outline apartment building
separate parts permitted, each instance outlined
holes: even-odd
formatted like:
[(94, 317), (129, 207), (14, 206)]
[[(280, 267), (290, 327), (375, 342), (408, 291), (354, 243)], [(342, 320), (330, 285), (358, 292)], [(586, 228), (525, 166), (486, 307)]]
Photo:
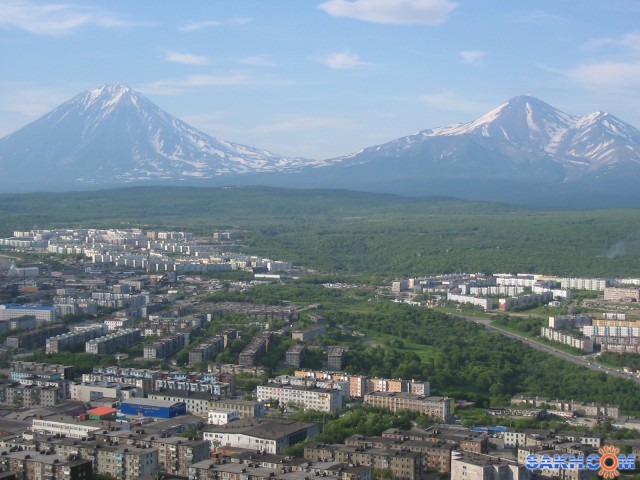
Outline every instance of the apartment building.
[(436, 471), (443, 473), (450, 473), (451, 453), (456, 449), (461, 448), (457, 444), (440, 441), (420, 440), (412, 440), (405, 438), (398, 439), (389, 437), (367, 437), (359, 435), (353, 435), (346, 438), (344, 442), (345, 445), (364, 447), (373, 447), (382, 449), (408, 451), (421, 453), (423, 461), (423, 470)]
[(98, 469), (96, 473), (110, 475), (117, 480), (138, 480), (139, 478), (148, 476), (156, 479), (159, 472), (158, 457), (158, 450), (154, 448), (141, 448), (130, 445), (124, 446), (115, 446), (105, 445), (97, 450), (97, 461)]
[(74, 457), (66, 458), (60, 455), (50, 455), (39, 453), (35, 451), (17, 451), (15, 452), (9, 452), (2, 456), (2, 460), (0, 461), (7, 470), (15, 473), (18, 479), (23, 480), (91, 480), (93, 477), (93, 470), (92, 461), (79, 459)]
[(143, 350), (145, 360), (146, 359), (159, 359), (166, 358), (176, 353), (186, 345), (188, 341), (188, 335), (184, 333), (178, 333), (167, 338), (163, 338), (150, 345), (146, 345)]
[(304, 351), (304, 346), (300, 345), (293, 345), (286, 351), (285, 358), (286, 364), (293, 367), (300, 368), (302, 364), (304, 357), (305, 349)]
[(85, 351), (88, 353), (99, 354), (112, 354), (125, 349), (141, 341), (141, 331), (137, 329), (124, 329), (86, 342), (85, 347)]
[(19, 333), (8, 336), (6, 340), (6, 344), (8, 348), (17, 349), (23, 348), (26, 349), (44, 349), (45, 347), (47, 338), (68, 332), (69, 330), (66, 325), (58, 324), (52, 324), (54, 325), (37, 328), (37, 329)]
[(209, 458), (210, 452), (210, 442), (206, 440), (192, 440), (182, 437), (171, 436), (165, 437), (151, 435), (136, 442), (138, 446), (146, 447), (157, 450), (158, 454), (158, 469), (161, 474), (188, 477), (188, 467), (193, 463), (201, 461)]
[(399, 480), (416, 480), (421, 477), (423, 470), (422, 453), (408, 451), (379, 448), (367, 446), (361, 446), (338, 444), (311, 443), (305, 446), (304, 453), (305, 458), (317, 461), (335, 461), (352, 465), (369, 465), (379, 469), (389, 469)]
[(224, 339), (220, 336), (216, 336), (208, 342), (197, 346), (190, 350), (189, 355), (189, 364), (192, 365), (209, 361), (211, 359), (224, 349)]
[(45, 350), (46, 354), (58, 353), (68, 349), (73, 346), (81, 343), (85, 343), (90, 340), (104, 336), (108, 330), (105, 325), (96, 325), (89, 328), (83, 329), (54, 336), (46, 339)]
[(483, 454), (461, 451), (457, 451), (452, 454), (451, 469), (451, 480), (493, 480), (497, 479), (504, 480), (528, 480), (532, 478), (532, 474), (525, 466), (514, 461)]
[(8, 320), (27, 315), (35, 316), (38, 324), (39, 325), (47, 323), (52, 323), (56, 321), (55, 309), (51, 306), (32, 306), (22, 305), (4, 304), (0, 306), (0, 320)]
[(264, 401), (277, 400), (281, 405), (286, 406), (291, 405), (297, 408), (302, 406), (306, 410), (314, 410), (328, 412), (338, 411), (342, 409), (342, 392), (338, 389), (330, 389), (274, 383), (267, 383), (269, 384), (257, 386), (257, 398)]
[(364, 403), (375, 407), (388, 408), (394, 412), (405, 409), (415, 411), (444, 421), (448, 420), (452, 412), (451, 404), (453, 399), (446, 397), (438, 397), (417, 395), (406, 393), (372, 392), (364, 395)]
[(586, 353), (592, 353), (594, 350), (594, 342), (589, 336), (578, 336), (548, 327), (542, 326), (541, 329), (541, 336), (559, 343), (565, 344), (578, 349)]
[(330, 346), (327, 350), (327, 358), (328, 362), (327, 367), (329, 370), (336, 371), (342, 370), (344, 365), (346, 354), (349, 349), (348, 347), (338, 346)]

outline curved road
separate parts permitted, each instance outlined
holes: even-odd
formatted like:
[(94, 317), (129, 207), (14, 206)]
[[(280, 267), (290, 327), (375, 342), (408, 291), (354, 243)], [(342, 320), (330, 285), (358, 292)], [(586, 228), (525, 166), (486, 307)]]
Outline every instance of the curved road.
[(631, 380), (640, 383), (640, 378), (624, 373), (617, 369), (595, 364), (593, 363), (591, 358), (576, 355), (555, 349), (550, 346), (532, 339), (528, 337), (504, 330), (491, 324), (491, 318), (464, 316), (465, 319), (483, 325), (489, 330), (495, 331), (503, 335), (520, 341), (527, 344), (532, 347), (543, 351), (547, 353), (593, 370), (602, 372), (620, 378)]

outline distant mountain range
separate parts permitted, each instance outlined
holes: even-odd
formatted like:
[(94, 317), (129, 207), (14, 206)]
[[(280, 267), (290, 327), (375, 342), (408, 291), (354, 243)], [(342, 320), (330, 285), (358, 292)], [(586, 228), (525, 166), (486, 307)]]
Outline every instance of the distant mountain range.
[(474, 121), (427, 130), (345, 156), (321, 161), (280, 156), (257, 148), (236, 144), (209, 136), (165, 112), (141, 95), (123, 85), (110, 85), (80, 94), (22, 129), (0, 140), (0, 191), (67, 190), (140, 184), (207, 185), (236, 184), (259, 184), (294, 187), (341, 188), (425, 196), (442, 195), (484, 200), (581, 206), (640, 206), (640, 131), (610, 114), (599, 112), (581, 117), (566, 114), (531, 96), (515, 97)]

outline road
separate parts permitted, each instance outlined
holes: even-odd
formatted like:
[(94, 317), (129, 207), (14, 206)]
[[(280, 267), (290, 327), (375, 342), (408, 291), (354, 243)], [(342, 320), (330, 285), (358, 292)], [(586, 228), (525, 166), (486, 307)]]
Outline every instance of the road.
[(503, 335), (520, 341), (527, 344), (532, 347), (543, 351), (549, 354), (587, 368), (605, 373), (615, 377), (627, 379), (640, 383), (640, 378), (624, 373), (617, 369), (595, 364), (592, 358), (572, 354), (555, 349), (550, 346), (532, 339), (528, 337), (504, 330), (491, 324), (491, 319), (482, 317), (474, 317), (464, 316), (465, 319), (485, 326), (489, 330), (495, 331)]

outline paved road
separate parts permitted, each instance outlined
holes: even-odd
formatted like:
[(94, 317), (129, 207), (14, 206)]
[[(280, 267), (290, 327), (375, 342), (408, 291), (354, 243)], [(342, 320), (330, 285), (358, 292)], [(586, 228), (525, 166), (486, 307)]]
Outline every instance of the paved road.
[(640, 378), (624, 373), (617, 369), (595, 364), (590, 357), (585, 357), (568, 353), (563, 351), (557, 350), (550, 346), (519, 334), (504, 330), (491, 324), (492, 319), (481, 317), (473, 317), (465, 316), (464, 318), (469, 321), (484, 325), (487, 329), (498, 332), (505, 336), (516, 339), (533, 347), (555, 356), (579, 365), (617, 377), (631, 380), (640, 383)]

